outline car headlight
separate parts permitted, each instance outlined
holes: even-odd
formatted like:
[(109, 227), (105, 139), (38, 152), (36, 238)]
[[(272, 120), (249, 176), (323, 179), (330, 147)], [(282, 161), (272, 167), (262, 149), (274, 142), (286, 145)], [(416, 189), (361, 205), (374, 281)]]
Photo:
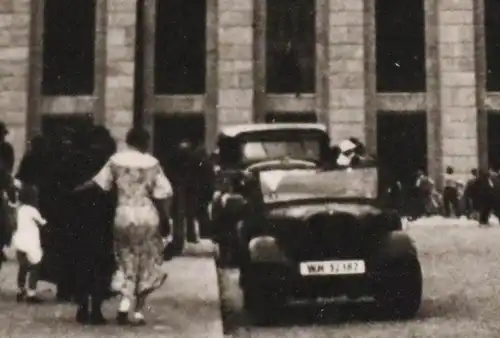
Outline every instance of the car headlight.
[(251, 261), (256, 262), (265, 262), (269, 263), (274, 262), (286, 262), (288, 261), (286, 257), (280, 248), (275, 238), (271, 236), (259, 236), (251, 239), (248, 245)]

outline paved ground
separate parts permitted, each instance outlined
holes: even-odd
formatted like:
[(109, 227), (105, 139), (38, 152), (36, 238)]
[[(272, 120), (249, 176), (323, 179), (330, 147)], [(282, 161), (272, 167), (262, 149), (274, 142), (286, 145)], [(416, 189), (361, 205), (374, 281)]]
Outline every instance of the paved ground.
[[(35, 306), (19, 305), (15, 303), (15, 281), (16, 265), (13, 261), (6, 264), (0, 273), (0, 337), (134, 337), (159, 337), (157, 336), (196, 338), (200, 337), (217, 338), (222, 336), (222, 324), (220, 314), (219, 292), (215, 265), (213, 259), (210, 255), (210, 244), (206, 242), (200, 245), (188, 247), (185, 255), (166, 263), (165, 268), (169, 273), (169, 278), (163, 288), (151, 297), (150, 307), (146, 315), (149, 321), (149, 326), (142, 328), (119, 328), (113, 322), (117, 305), (115, 300), (108, 302), (105, 307), (105, 316), (111, 320), (110, 324), (104, 327), (82, 327), (73, 322), (73, 318), (75, 310), (73, 306), (57, 304), (53, 302)], [(54, 298), (54, 289), (52, 285), (45, 283), (41, 283), (40, 288), (44, 297), (50, 300)]]
[(500, 337), (500, 321), (498, 317), (500, 310), (500, 244), (500, 226), (478, 228), (477, 223), (463, 220), (445, 220), (437, 218), (425, 219), (411, 224), (408, 231), (417, 243), (424, 271), (424, 301), (416, 319), (406, 322), (387, 322), (375, 321), (357, 316), (349, 319), (340, 317), (339, 313), (344, 313), (342, 308), (325, 308), (313, 309), (309, 307), (295, 309), (281, 322), (272, 327), (257, 327), (251, 324), (242, 307), (241, 293), (237, 285), (238, 272), (234, 270), (220, 271), (222, 298), (226, 337), (301, 337), (305, 338), (340, 337), (344, 338), (355, 337), (397, 337), (406, 338), (415, 337), (444, 338), (461, 337), (494, 338)]

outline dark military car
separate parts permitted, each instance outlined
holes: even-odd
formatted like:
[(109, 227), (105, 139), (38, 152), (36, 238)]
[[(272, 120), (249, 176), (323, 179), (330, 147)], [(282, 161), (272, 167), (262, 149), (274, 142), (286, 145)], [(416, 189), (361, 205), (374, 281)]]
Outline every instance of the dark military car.
[(234, 264), (239, 256), (238, 251), (236, 228), (242, 218), (241, 209), (245, 201), (241, 187), (242, 178), (249, 173), (269, 169), (286, 169), (284, 170), (319, 168), (326, 167), (331, 157), (330, 141), (325, 127), (320, 124), (302, 124), (278, 123), (276, 124), (249, 124), (229, 126), (221, 130), (217, 142), (217, 149), (213, 156), (216, 172), (215, 194), (211, 206), (211, 219), (215, 242), (219, 244), (222, 259), (227, 263)]
[(422, 274), (416, 248), (413, 241), (402, 229), (401, 219), (395, 210), (385, 208), (378, 197), (377, 189), (378, 169), (371, 163), (362, 163), (356, 167), (328, 170), (318, 168), (291, 170), (268, 169), (255, 172), (245, 178), (243, 188), (246, 201), (243, 220), (239, 224), (237, 231), (240, 249), (240, 285), (243, 291), (245, 308), (255, 318), (263, 318), (280, 313), (280, 309), (291, 300), (313, 301), (343, 297), (353, 301), (369, 298), (375, 302), (381, 311), (392, 318), (405, 319), (413, 317), (420, 307), (422, 291)]

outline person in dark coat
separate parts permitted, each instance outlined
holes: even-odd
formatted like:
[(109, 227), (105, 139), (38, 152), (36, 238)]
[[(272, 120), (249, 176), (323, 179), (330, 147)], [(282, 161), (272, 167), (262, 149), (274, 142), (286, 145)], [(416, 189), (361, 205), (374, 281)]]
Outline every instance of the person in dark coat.
[(480, 225), (488, 225), (489, 221), (494, 205), (494, 185), (491, 174), (488, 170), (484, 169), (479, 171), (476, 188), (476, 197), (474, 203), (477, 207), (479, 212), (479, 221)]
[(187, 201), (188, 182), (190, 178), (189, 169), (192, 156), (193, 147), (189, 140), (183, 140), (178, 144), (177, 148), (172, 151), (171, 160), (165, 169), (167, 176), (171, 181), (174, 194), (172, 209), (173, 231), (173, 238), (172, 247), (179, 253), (183, 251), (186, 237), (186, 233), (193, 234), (193, 229), (186, 229)]
[(23, 156), (20, 162), (18, 170), (15, 177), (22, 182), (23, 185), (35, 186), (38, 190), (44, 182), (47, 174), (48, 161), (47, 150), (47, 141), (42, 135), (38, 135), (30, 140), (28, 149)]
[(77, 163), (86, 155), (75, 146), (77, 131), (71, 128), (66, 128), (56, 135), (52, 135), (49, 145), (50, 149), (47, 172), (44, 188), (40, 194), (41, 210), (46, 216), (48, 224), (42, 233), (42, 246), (46, 254), (42, 262), (41, 279), (55, 283), (57, 287), (57, 300), (62, 301), (69, 301), (74, 300), (76, 284), (76, 277), (74, 259), (72, 255), (75, 244), (75, 237), (72, 231), (72, 221), (75, 215), (74, 204), (68, 193), (76, 183), (79, 175)]
[[(75, 299), (78, 307), (76, 319), (79, 323), (98, 325), (107, 323), (101, 311), (103, 301), (111, 295), (110, 287), (112, 275), (114, 271), (113, 240), (112, 226), (116, 201), (116, 190), (108, 194), (96, 187), (73, 195), (72, 199), (75, 204), (75, 217), (72, 223), (72, 230), (75, 240), (72, 255), (75, 262), (76, 281)], [(82, 133), (77, 146), (84, 154), (77, 165), (79, 169), (79, 180), (84, 181), (92, 178), (116, 151), (116, 145), (109, 132), (103, 127), (95, 127), (91, 131)]]
[(10, 133), (6, 127), (5, 123), (0, 122), (0, 167), (4, 170), (11, 174), (13, 170), (15, 159), (15, 154), (12, 145), (6, 140), (6, 136)]
[(186, 196), (187, 200), (186, 207), (186, 235), (188, 242), (196, 243), (198, 240), (198, 235), (196, 229), (196, 222), (198, 223), (199, 235), (204, 237), (208, 236), (210, 232), (209, 228), (210, 224), (208, 212), (208, 206), (211, 200), (214, 191), (215, 175), (213, 168), (204, 148), (200, 146), (196, 149), (192, 151), (192, 155), (189, 161), (188, 175)]

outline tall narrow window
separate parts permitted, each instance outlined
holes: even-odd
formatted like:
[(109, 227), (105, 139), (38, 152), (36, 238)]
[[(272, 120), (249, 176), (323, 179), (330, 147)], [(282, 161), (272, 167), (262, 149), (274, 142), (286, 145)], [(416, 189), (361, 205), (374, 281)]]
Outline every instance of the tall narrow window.
[(267, 123), (314, 123), (318, 122), (315, 112), (295, 112), (291, 113), (289, 112), (285, 113), (275, 112), (269, 112), (266, 114), (265, 121)]
[(500, 56), (500, 0), (485, 0), (485, 33), (486, 55), (486, 63), (487, 67), (486, 78), (486, 86), (488, 91), (500, 91), (500, 62), (499, 64)]
[(155, 59), (155, 93), (160, 94), (203, 94), (205, 90), (206, 56), (206, 0), (157, 0), (156, 24)]
[(315, 34), (315, 0), (268, 0), (267, 4), (266, 27), (266, 59), (267, 93), (315, 93), (315, 47), (316, 43)]
[(43, 46), (43, 65), (42, 94), (47, 95), (88, 95), (93, 93), (94, 81), (95, 29), (95, 20), (96, 0), (45, 0)]
[(376, 0), (376, 61), (377, 91), (382, 92), (426, 92), (425, 42), (425, 22), (423, 0)]

